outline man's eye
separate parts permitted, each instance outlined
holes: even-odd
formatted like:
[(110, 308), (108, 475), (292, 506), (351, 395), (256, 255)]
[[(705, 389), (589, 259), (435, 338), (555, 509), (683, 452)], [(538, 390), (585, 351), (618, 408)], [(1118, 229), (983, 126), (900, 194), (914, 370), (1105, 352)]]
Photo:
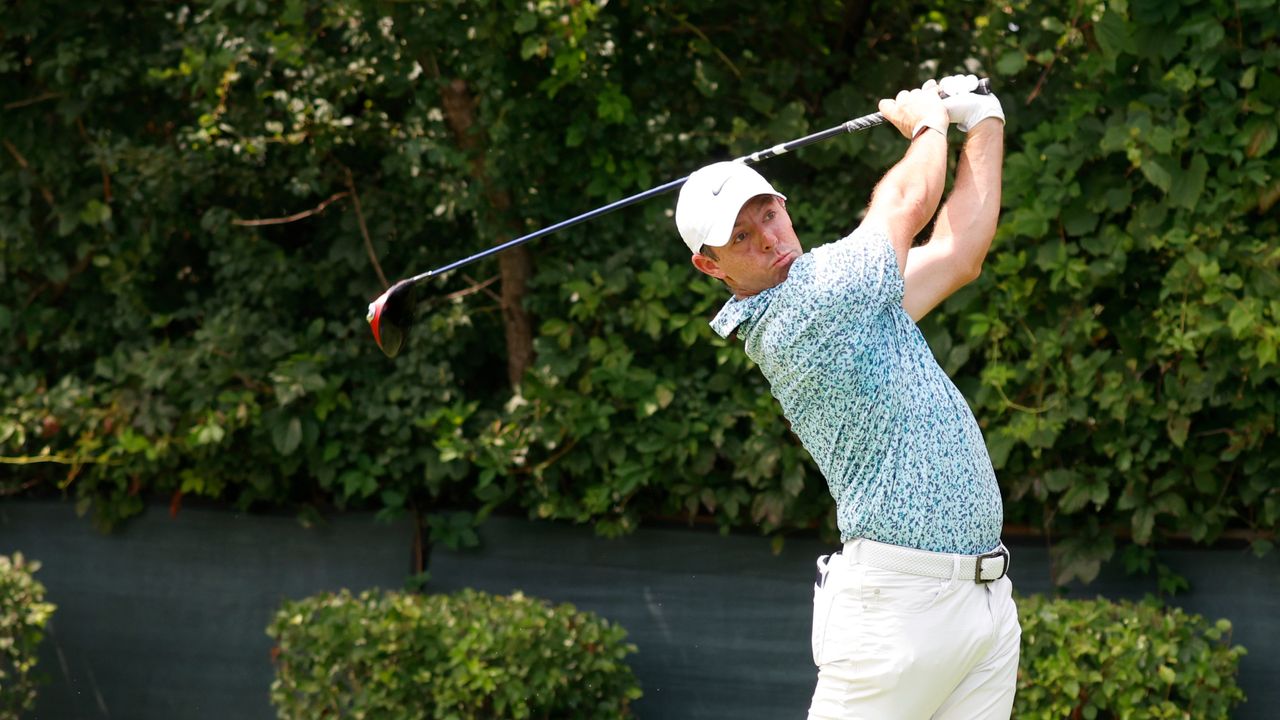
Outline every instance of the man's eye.
[(765, 220), (773, 220), (777, 214), (775, 210), (771, 210), (766, 213)]
[(740, 232), (734, 236), (733, 241), (735, 243), (740, 243), (746, 239), (746, 232)]

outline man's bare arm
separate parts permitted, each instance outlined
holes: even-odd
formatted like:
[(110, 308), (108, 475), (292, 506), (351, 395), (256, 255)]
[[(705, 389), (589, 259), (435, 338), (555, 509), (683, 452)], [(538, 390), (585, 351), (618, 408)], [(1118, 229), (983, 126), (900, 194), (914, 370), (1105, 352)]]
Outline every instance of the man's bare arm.
[(903, 305), (913, 320), (918, 320), (957, 290), (978, 276), (996, 229), (1000, 208), (1003, 153), (1003, 121), (989, 117), (971, 129), (959, 159), (954, 187), (939, 215), (928, 243), (910, 250), (904, 274), (906, 290)]
[(895, 100), (881, 100), (880, 111), (912, 142), (906, 154), (877, 184), (864, 223), (876, 224), (886, 229), (897, 256), (899, 271), (905, 272), (908, 251), (914, 238), (936, 212), (945, 184), (947, 160), (947, 143), (946, 130), (949, 119), (933, 81), (928, 81), (921, 89), (900, 93)]

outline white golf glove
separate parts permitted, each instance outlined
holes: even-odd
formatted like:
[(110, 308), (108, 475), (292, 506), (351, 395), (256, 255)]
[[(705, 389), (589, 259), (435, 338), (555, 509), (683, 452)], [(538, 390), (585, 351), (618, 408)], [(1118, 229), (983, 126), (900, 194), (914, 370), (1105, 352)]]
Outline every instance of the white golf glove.
[(974, 93), (978, 86), (978, 78), (973, 75), (955, 75), (945, 77), (938, 82), (938, 88), (949, 96), (942, 100), (948, 111), (951, 122), (955, 124), (959, 130), (966, 133), (981, 121), (991, 117), (997, 118), (1003, 123), (1005, 118), (1000, 102), (994, 94), (986, 95)]

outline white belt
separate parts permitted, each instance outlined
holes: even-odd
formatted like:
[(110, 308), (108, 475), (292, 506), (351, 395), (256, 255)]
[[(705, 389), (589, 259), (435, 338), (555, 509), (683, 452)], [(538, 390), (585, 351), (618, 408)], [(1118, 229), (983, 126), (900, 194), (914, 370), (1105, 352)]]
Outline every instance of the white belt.
[(962, 555), (933, 552), (872, 541), (864, 538), (858, 538), (845, 543), (843, 551), (850, 562), (864, 564), (881, 569), (910, 574), (944, 579), (957, 578), (972, 578), (975, 583), (989, 583), (1006, 576), (1010, 563), (1009, 552), (1002, 543), (990, 552), (979, 555)]

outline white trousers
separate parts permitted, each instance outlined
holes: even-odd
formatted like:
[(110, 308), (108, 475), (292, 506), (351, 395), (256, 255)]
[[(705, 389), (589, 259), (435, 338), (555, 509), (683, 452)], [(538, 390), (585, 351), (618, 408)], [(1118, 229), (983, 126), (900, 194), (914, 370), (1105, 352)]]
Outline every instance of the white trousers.
[(1008, 577), (984, 584), (975, 583), (972, 576), (941, 579), (886, 570), (850, 561), (848, 552), (818, 558), (819, 582), (815, 585), (812, 645), (814, 662), (818, 667), (818, 678), (808, 720), (981, 720), (1010, 718), (1016, 685), (1021, 631)]

